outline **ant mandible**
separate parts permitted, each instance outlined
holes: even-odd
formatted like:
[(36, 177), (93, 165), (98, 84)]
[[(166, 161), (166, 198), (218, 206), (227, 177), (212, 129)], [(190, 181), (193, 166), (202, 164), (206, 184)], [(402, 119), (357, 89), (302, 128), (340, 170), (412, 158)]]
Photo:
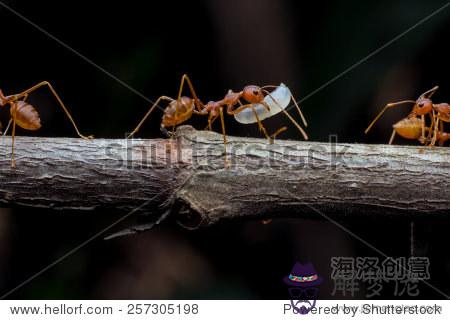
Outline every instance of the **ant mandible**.
[(434, 110), (435, 108), (430, 98), (436, 91), (440, 87), (436, 86), (425, 92), (418, 97), (417, 100), (405, 100), (393, 103), (388, 103), (369, 125), (365, 131), (366, 135), (372, 127), (387, 109), (404, 104), (414, 104), (412, 110), (408, 116), (393, 125), (393, 131), (388, 144), (392, 144), (395, 136), (397, 134), (407, 139), (419, 140), (422, 144), (426, 144), (428, 140), (425, 136), (426, 129), (431, 130), (425, 127), (425, 115), (429, 114), (432, 122), (436, 122), (436, 128), (439, 121), (434, 120)]
[[(177, 99), (164, 96), (159, 97), (136, 127), (128, 136), (127, 139), (136, 134), (145, 121), (160, 102), (164, 100), (169, 102), (168, 106), (164, 109), (161, 126), (162, 131), (167, 132), (167, 127), (172, 127), (172, 134), (176, 126), (186, 121), (191, 118), (193, 114), (208, 116), (208, 128), (210, 129), (213, 122), (220, 117), (226, 158), (226, 148), (227, 142), (224, 118), (224, 108), (226, 108), (226, 113), (230, 115), (236, 115), (250, 108), (254, 115), (255, 121), (247, 123), (258, 123), (259, 128), (270, 141), (276, 135), (286, 129), (284, 127), (278, 130), (271, 136), (269, 136), (258, 115), (262, 113), (257, 109), (258, 105), (262, 105), (268, 111), (275, 106), (267, 102), (265, 97), (270, 97), (275, 105), (290, 119), (299, 130), (305, 139), (308, 139), (307, 135), (298, 123), (284, 110), (287, 106), (280, 106), (278, 102), (274, 99), (266, 88), (277, 88), (277, 86), (267, 86), (261, 87), (254, 85), (247, 85), (242, 91), (238, 92), (229, 91), (222, 100), (216, 101), (210, 101), (206, 104), (203, 104), (197, 95), (190, 79), (185, 73), (182, 77)], [(186, 82), (193, 98), (182, 96), (182, 94), (185, 82)], [(306, 127), (306, 122), (298, 105), (295, 103), (299, 113)], [(241, 100), (242, 99), (248, 103), (244, 105)]]
[(27, 103), (26, 100), (30, 93), (44, 86), (48, 86), (48, 87), (62, 108), (72, 124), (78, 136), (84, 139), (92, 139), (94, 136), (85, 136), (80, 133), (70, 113), (52, 86), (48, 81), (43, 81), (28, 89), (20, 93), (6, 96), (3, 93), (0, 89), (0, 107), (5, 107), (8, 103), (10, 106), (10, 115), (11, 117), (3, 135), (6, 134), (12, 122), (12, 151), (11, 166), (14, 167), (16, 166), (14, 154), (15, 134), (16, 125), (26, 130), (34, 131), (41, 128), (40, 118), (38, 112), (32, 105)]

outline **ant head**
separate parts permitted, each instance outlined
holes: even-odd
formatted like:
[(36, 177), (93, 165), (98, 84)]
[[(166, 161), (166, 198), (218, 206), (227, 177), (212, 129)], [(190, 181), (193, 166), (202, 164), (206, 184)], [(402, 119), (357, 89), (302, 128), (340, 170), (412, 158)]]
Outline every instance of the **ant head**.
[(261, 87), (254, 85), (249, 85), (244, 88), (242, 97), (248, 102), (251, 103), (259, 103), (264, 100), (264, 95)]
[(427, 114), (432, 111), (433, 105), (432, 101), (430, 99), (426, 98), (419, 98), (414, 106), (413, 111), (416, 115), (423, 115)]

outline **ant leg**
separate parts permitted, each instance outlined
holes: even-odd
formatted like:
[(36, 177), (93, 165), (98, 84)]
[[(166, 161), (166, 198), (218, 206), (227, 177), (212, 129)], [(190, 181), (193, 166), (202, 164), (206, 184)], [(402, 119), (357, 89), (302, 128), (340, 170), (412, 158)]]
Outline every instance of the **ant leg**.
[(391, 145), (393, 141), (396, 134), (396, 132), (394, 128), (388, 144)]
[(433, 137), (430, 143), (430, 146), (435, 146), (436, 141), (437, 137), (438, 127), (440, 121), (439, 117), (436, 117), (436, 121), (434, 127)]
[(6, 135), (9, 128), (12, 122), (12, 119), (10, 119), (6, 128), (3, 134), (4, 137)]
[[(233, 105), (228, 105), (227, 108), (227, 113), (231, 115), (233, 115), (239, 113), (244, 109), (248, 108), (251, 106), (253, 106), (253, 103), (246, 104), (244, 105), (241, 101), (239, 98), (237, 101), (238, 102), (240, 106), (236, 109), (235, 110)], [(266, 104), (267, 105), (263, 105), (262, 103), (258, 103), (261, 104), (268, 112), (270, 111), (270, 107)]]
[(246, 109), (251, 108), (254, 114), (256, 120), (258, 124), (259, 130), (262, 131), (266, 138), (268, 139), (269, 143), (273, 143), (272, 139), (271, 138), (268, 134), (266, 129), (259, 118), (259, 117), (253, 104), (249, 104), (243, 105), (241, 101), (239, 99), (238, 102), (241, 106), (234, 110), (233, 111), (233, 106), (229, 105), (227, 107), (227, 114), (231, 115), (235, 115), (240, 113), (241, 112)]
[(252, 104), (250, 106), (252, 110), (256, 120), (257, 120), (258, 126), (260, 130), (261, 131), (262, 131), (266, 138), (269, 142), (271, 144), (273, 143), (273, 139), (269, 136), (266, 129), (259, 118), (257, 113), (256, 110)]
[(306, 127), (308, 126), (307, 122), (301, 110), (299, 105), (297, 104), (296, 100), (292, 94), (291, 92), (291, 98), (294, 103), (305, 126)]
[[(7, 126), (4, 132), (3, 131), (3, 136), (7, 136), (6, 135), (13, 120), (12, 121), (12, 117), (9, 121)], [(26, 102), (27, 98), (28, 98), (28, 94), (24, 94), (23, 97), (22, 101), (25, 102)], [(1, 131), (0, 133), (1, 135)]]
[(427, 91), (422, 94), (421, 94), (419, 98), (422, 98), (428, 95), (427, 99), (428, 98), (430, 98), (439, 88), (439, 86), (436, 86), (431, 89)]
[(237, 101), (240, 103), (240, 106), (234, 110), (232, 106), (227, 106), (227, 114), (231, 115), (235, 115), (241, 112), (246, 109), (251, 108), (255, 109), (254, 108), (252, 103), (243, 105), (241, 101)]
[[(280, 106), (278, 102), (266, 91), (268, 90), (263, 90), (267, 92), (268, 96), (270, 96), (270, 97), (280, 109), (291, 121), (299, 130), (303, 136), (305, 140), (308, 140), (308, 137), (306, 133), (300, 126), (286, 110)], [(266, 105), (269, 109), (269, 107), (266, 102), (263, 101), (259, 102), (263, 105)]]
[(157, 99), (157, 100), (150, 108), (143, 118), (136, 127), (127, 137), (127, 139), (128, 139), (136, 133), (138, 133), (137, 132), (143, 124), (147, 118), (159, 103), (161, 100), (172, 101), (173, 101), (173, 99), (169, 97), (165, 96), (162, 96)]
[(16, 97), (20, 98), (21, 97), (25, 97), (25, 100), (29, 93), (30, 93), (38, 89), (43, 86), (48, 86), (48, 87), (64, 111), (67, 117), (68, 117), (74, 128), (79, 137), (89, 140), (89, 139), (93, 139), (93, 136), (85, 136), (81, 134), (76, 124), (67, 108), (64, 104), (59, 96), (52, 86), (48, 81), (43, 81), (32, 87), (16, 95)]
[(205, 129), (206, 130), (207, 130), (211, 131), (212, 129), (212, 125), (214, 122), (219, 116), (215, 116), (213, 117), (209, 116), (208, 119), (208, 124)]
[(28, 98), (29, 94), (24, 94), (22, 100), (22, 101), (26, 102), (27, 98)]
[[(290, 114), (284, 109), (274, 100), (276, 103), (276, 104), (281, 110), (291, 121), (297, 128), (301, 133), (306, 141), (307, 139), (308, 141), (308, 137), (306, 133)], [(265, 102), (261, 102), (262, 104), (266, 104)]]
[(274, 132), (270, 137), (271, 137), (272, 141), (275, 140), (276, 137), (281, 133), (287, 130), (287, 127), (281, 127), (281, 128)]
[[(296, 101), (296, 100), (292, 94), (291, 92), (291, 99), (294, 103), (299, 114), (304, 124), (306, 128), (307, 126), (307, 122), (299, 106)], [(274, 98), (272, 96), (267, 90), (263, 90), (266, 94), (270, 96), (273, 101), (276, 102)], [(267, 87), (272, 87), (270, 86), (264, 86)], [(272, 86), (275, 87), (277, 86)]]
[(15, 154), (15, 138), (16, 120), (16, 112), (14, 112), (13, 117), (12, 137), (11, 162), (11, 167), (14, 168), (16, 167)]
[(433, 109), (432, 112), (430, 115), (430, 127), (425, 129), (429, 131), (428, 132), (427, 137), (424, 143), (424, 145), (428, 145), (427, 144), (431, 139), (432, 134), (434, 126), (436, 115)]
[(180, 85), (178, 95), (177, 100), (180, 101), (182, 92), (184, 87), (184, 83), (187, 82), (190, 92), (194, 98), (194, 103), (198, 110), (201, 111), (204, 106), (198, 98), (196, 94), (195, 90), (191, 81), (187, 74), (183, 74)]
[(422, 132), (421, 139), (423, 142), (425, 138), (425, 116), (423, 115), (421, 115), (421, 128)]
[(225, 126), (224, 116), (222, 108), (220, 106), (219, 110), (221, 122), (223, 138), (224, 143), (225, 157), (225, 167), (228, 167), (227, 152), (227, 140)]
[(444, 122), (442, 121), (440, 121), (439, 126), (439, 138), (438, 136), (439, 141), (439, 145), (441, 146), (443, 145), (445, 140), (443, 140), (444, 132)]
[(259, 118), (255, 108), (253, 105), (254, 104), (243, 105), (239, 100), (239, 102), (241, 105), (241, 107), (240, 107), (234, 111), (234, 114), (237, 114), (244, 110), (247, 106), (251, 108), (256, 120), (257, 120), (258, 126), (260, 131), (262, 131), (266, 138), (269, 142), (271, 144), (273, 143), (273, 139), (269, 136), (266, 129)]
[(365, 131), (365, 134), (367, 134), (371, 128), (376, 122), (383, 114), (386, 110), (392, 107), (407, 103), (411, 103), (415, 104), (416, 102), (417, 101), (409, 100), (403, 100), (405, 101), (401, 101), (393, 103), (388, 103), (382, 110), (375, 118), (370, 124)]
[[(434, 125), (434, 116), (431, 115), (431, 112), (430, 115), (430, 119), (431, 123), (429, 128), (427, 127), (426, 126), (425, 119), (425, 115), (421, 115), (421, 128), (422, 134), (420, 138), (418, 139), (420, 143), (426, 145), (427, 143), (430, 139), (431, 129)], [(428, 130), (427, 137), (425, 137), (425, 134)], [(432, 111), (433, 113), (435, 112), (433, 111)]]

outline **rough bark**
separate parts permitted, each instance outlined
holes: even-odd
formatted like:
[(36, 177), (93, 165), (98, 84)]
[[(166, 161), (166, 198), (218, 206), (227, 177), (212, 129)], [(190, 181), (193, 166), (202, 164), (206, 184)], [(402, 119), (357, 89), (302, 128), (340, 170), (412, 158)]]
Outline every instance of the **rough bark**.
[(275, 144), (270, 144), (265, 140), (229, 136), (227, 167), (225, 167), (224, 148), (221, 135), (213, 132), (197, 131), (188, 126), (179, 127), (175, 139), (131, 140), (103, 140), (86, 141), (79, 139), (18, 137), (16, 143), (17, 168), (10, 168), (10, 138), (4, 139), (0, 145), (0, 202), (5, 206), (28, 206), (61, 209), (92, 210), (98, 208), (111, 208), (128, 211), (140, 206), (140, 211), (147, 212), (164, 202), (186, 225), (212, 224), (222, 219), (246, 216), (255, 218), (283, 216), (303, 217), (317, 214), (316, 209), (332, 217), (352, 215), (438, 215), (448, 213), (450, 208), (450, 149), (437, 147), (340, 144), (277, 140)]

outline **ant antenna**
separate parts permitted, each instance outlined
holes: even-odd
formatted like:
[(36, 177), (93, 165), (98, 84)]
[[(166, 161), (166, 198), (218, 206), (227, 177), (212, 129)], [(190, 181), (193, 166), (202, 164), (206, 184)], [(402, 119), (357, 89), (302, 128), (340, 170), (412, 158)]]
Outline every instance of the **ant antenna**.
[(425, 92), (421, 95), (420, 95), (419, 99), (422, 98), (426, 97), (428, 95), (427, 99), (428, 98), (432, 98), (431, 97), (439, 88), (439, 86), (436, 86), (431, 89)]
[(157, 100), (150, 108), (148, 111), (136, 127), (127, 137), (127, 139), (128, 139), (138, 132), (138, 131), (148, 117), (152, 112), (158, 105), (161, 100), (165, 100), (170, 101), (168, 102), (175, 101), (171, 98), (166, 96), (162, 96), (157, 99)]
[(367, 134), (376, 122), (383, 114), (386, 110), (395, 106), (401, 105), (402, 104), (411, 103), (415, 104), (416, 102), (417, 101), (409, 100), (403, 100), (405, 101), (401, 101), (394, 103), (390, 103), (385, 106), (382, 110), (370, 124), (365, 131), (365, 134)]
[[(307, 122), (297, 102), (292, 93), (290, 93), (291, 99), (294, 103), (299, 114), (302, 119), (303, 123), (305, 126), (306, 127), (308, 126)], [(270, 95), (267, 90), (264, 90), (264, 88), (278, 88), (278, 86), (271, 85), (267, 85), (262, 87), (263, 91), (264, 92), (268, 93)]]
[[(308, 140), (308, 137), (306, 133), (301, 127), (286, 110), (282, 108), (279, 104), (272, 96), (268, 91), (263, 89), (263, 93), (264, 92), (270, 97), (286, 116), (290, 119), (292, 123), (296, 126), (303, 136), (305, 140)], [(269, 106), (263, 101), (260, 103), (264, 105), (267, 107)]]

